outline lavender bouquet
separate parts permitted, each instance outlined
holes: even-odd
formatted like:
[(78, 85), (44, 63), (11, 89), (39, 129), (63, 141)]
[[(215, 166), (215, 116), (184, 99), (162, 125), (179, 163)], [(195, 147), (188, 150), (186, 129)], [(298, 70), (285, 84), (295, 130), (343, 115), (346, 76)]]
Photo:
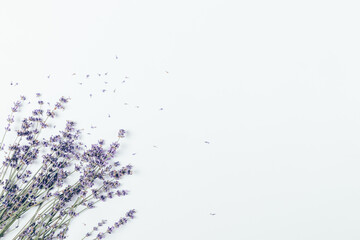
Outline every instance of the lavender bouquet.
[[(80, 141), (82, 130), (76, 129), (74, 121), (67, 121), (65, 128), (56, 135), (52, 135), (47, 138), (40, 138), (41, 133), (50, 127), (49, 120), (55, 117), (58, 110), (63, 110), (69, 98), (61, 97), (52, 109), (42, 110), (45, 105), (43, 101), (38, 100), (39, 107), (21, 121), (18, 128), (13, 130), (14, 116), (19, 110), (26, 98), (22, 95), (20, 100), (15, 102), (7, 119), (7, 125), (1, 141), (0, 150), (4, 159), (0, 168), (0, 238), (6, 237), (12, 231), (16, 231), (16, 235), (11, 239), (65, 239), (72, 219), (88, 209), (94, 208), (97, 203), (116, 196), (123, 196), (129, 193), (125, 190), (120, 190), (120, 180), (123, 176), (132, 174), (132, 165), (122, 166), (118, 161), (114, 161), (116, 153), (120, 145), (119, 140), (125, 137), (125, 132), (122, 128), (118, 133), (118, 139), (106, 148), (102, 139), (88, 147)], [(101, 239), (134, 217), (135, 210), (129, 210), (126, 215), (111, 225), (104, 232), (99, 232), (97, 226), (83, 238)], [(12, 144), (5, 144), (10, 131), (14, 135)], [(99, 223), (99, 227), (105, 224), (104, 220)]]

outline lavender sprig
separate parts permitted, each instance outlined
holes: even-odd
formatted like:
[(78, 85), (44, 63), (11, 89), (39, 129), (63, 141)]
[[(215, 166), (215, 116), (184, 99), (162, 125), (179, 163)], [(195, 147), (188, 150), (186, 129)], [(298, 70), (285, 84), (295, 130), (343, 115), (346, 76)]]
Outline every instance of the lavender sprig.
[[(134, 214), (137, 212), (133, 209), (129, 211), (128, 211), (125, 216), (121, 218), (110, 226), (108, 226), (106, 231), (104, 232), (99, 232), (94, 239), (94, 240), (103, 239), (108, 234), (112, 234), (114, 230), (127, 223), (129, 220), (134, 218)], [(88, 237), (92, 236), (93, 233), (98, 231), (99, 230), (97, 226), (95, 226), (92, 231), (87, 233), (82, 239), (83, 240), (87, 238)], [(98, 225), (99, 227), (106, 223), (106, 221), (101, 221), (103, 222), (99, 222)]]
[[(8, 151), (0, 169), (0, 184), (2, 188), (0, 195), (0, 238), (4, 237), (16, 221), (21, 221), (23, 215), (31, 209), (36, 209), (35, 213), (13, 239), (17, 240), (24, 239), (62, 239), (66, 238), (70, 221), (86, 210), (94, 208), (97, 203), (114, 197), (127, 195), (128, 191), (119, 189), (120, 185), (119, 181), (123, 176), (132, 174), (132, 165), (122, 166), (117, 162), (113, 162), (120, 145), (119, 140), (124, 138), (126, 132), (122, 129), (118, 131), (118, 140), (110, 144), (108, 148), (104, 148), (104, 140), (99, 140), (98, 144), (92, 144), (89, 149), (84, 148), (84, 144), (80, 141), (81, 131), (77, 129), (74, 121), (67, 121), (65, 129), (57, 134), (47, 138), (39, 139), (41, 132), (49, 126), (47, 122), (56, 116), (56, 111), (60, 109), (65, 110), (64, 104), (68, 102), (69, 98), (61, 97), (52, 110), (48, 109), (45, 112), (42, 108), (44, 101), (38, 100), (39, 108), (33, 110), (31, 116), (24, 118), (21, 123), (21, 127), (15, 131), (16, 137), (13, 144), (8, 145)], [(8, 119), (8, 125), (5, 130), (0, 151), (4, 149), (4, 141), (6, 133), (11, 130), (10, 126), (13, 122), (13, 113), (17, 112), (22, 102), (17, 100), (12, 108), (12, 112)], [(131, 209), (122, 221), (132, 218), (135, 211)], [(109, 227), (106, 233), (98, 235), (98, 239), (112, 232), (113, 227)], [(37, 170), (31, 171), (37, 165), (33, 163), (41, 163)], [(25, 101), (26, 97), (21, 97), (21, 101)], [(45, 153), (40, 157), (40, 150)]]

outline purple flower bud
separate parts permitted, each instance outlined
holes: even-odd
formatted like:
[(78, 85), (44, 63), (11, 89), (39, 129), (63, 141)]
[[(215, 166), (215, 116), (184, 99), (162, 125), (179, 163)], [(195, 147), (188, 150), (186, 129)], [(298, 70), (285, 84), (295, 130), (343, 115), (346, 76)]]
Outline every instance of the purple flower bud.
[(128, 212), (127, 212), (126, 216), (132, 219), (134, 218), (134, 214), (137, 212), (133, 209), (131, 210)]
[(107, 233), (111, 234), (113, 232), (114, 228), (113, 225), (112, 227), (108, 227), (107, 232)]
[(118, 137), (120, 138), (124, 138), (125, 136), (125, 130), (124, 129), (120, 129), (118, 133)]

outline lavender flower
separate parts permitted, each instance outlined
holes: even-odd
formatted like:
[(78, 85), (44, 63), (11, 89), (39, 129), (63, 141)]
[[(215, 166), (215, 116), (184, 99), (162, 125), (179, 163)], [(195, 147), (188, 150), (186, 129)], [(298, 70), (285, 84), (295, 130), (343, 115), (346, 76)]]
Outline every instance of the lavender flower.
[[(64, 130), (47, 138), (39, 139), (40, 134), (47, 129), (49, 125), (48, 121), (56, 116), (56, 110), (64, 109), (70, 98), (61, 97), (52, 110), (34, 109), (31, 115), (23, 119), (19, 128), (15, 130), (18, 140), (6, 146), (4, 142), (6, 133), (11, 130), (11, 126), (14, 121), (14, 113), (19, 111), (22, 102), (27, 98), (21, 95), (21, 100), (15, 102), (8, 117), (3, 139), (0, 145), (2, 151), (7, 147), (8, 151), (0, 169), (0, 185), (2, 189), (0, 193), (0, 238), (6, 236), (8, 229), (29, 210), (35, 209), (35, 213), (17, 234), (14, 239), (22, 240), (29, 239), (65, 239), (68, 231), (68, 227), (71, 221), (85, 210), (94, 208), (97, 202), (113, 198), (114, 194), (118, 196), (128, 195), (126, 190), (117, 190), (120, 186), (119, 179), (125, 175), (132, 175), (132, 166), (120, 167), (120, 162), (112, 163), (119, 147), (119, 140), (125, 136), (125, 129), (118, 132), (118, 141), (111, 143), (109, 147), (105, 147), (105, 141), (101, 140), (96, 144), (92, 144), (90, 149), (84, 149), (84, 144), (80, 141), (81, 131), (77, 129), (74, 121), (67, 121)], [(105, 232), (98, 233), (96, 239), (101, 239), (112, 232), (119, 225), (126, 223), (128, 219), (132, 219), (135, 211), (131, 210), (113, 226), (109, 226)], [(32, 171), (26, 168), (37, 165), (33, 163), (40, 163), (38, 170)], [(71, 184), (66, 180), (71, 176), (76, 182)], [(41, 107), (45, 103), (39, 99), (38, 103)], [(106, 221), (102, 220), (99, 226), (105, 225)], [(89, 232), (84, 238), (90, 236), (93, 232)], [(100, 181), (100, 186), (95, 183)], [(42, 96), (38, 92), (37, 97)], [(98, 231), (95, 227), (92, 231)]]
[(118, 133), (118, 137), (120, 138), (124, 138), (125, 136), (125, 130), (124, 129), (120, 129)]
[[(114, 225), (107, 226), (107, 228), (106, 232), (99, 232), (96, 238), (97, 239), (102, 239), (106, 237), (106, 234), (111, 234), (115, 231), (114, 230), (127, 223), (129, 220), (134, 218), (135, 210), (131, 210), (126, 213), (125, 217), (120, 218), (119, 220), (114, 223), (112, 224)], [(92, 235), (92, 234), (100, 229), (97, 227), (99, 227), (103, 226), (106, 222), (107, 221), (103, 221), (98, 223), (98, 226), (94, 226), (92, 231), (87, 233), (82, 239), (83, 240), (88, 237)]]

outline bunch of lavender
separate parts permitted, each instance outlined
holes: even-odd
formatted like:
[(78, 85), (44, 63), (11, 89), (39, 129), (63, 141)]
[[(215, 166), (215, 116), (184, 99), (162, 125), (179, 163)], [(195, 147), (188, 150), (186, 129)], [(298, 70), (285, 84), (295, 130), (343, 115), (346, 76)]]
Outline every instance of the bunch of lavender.
[[(17, 230), (17, 235), (12, 239), (65, 239), (71, 220), (85, 210), (94, 208), (97, 202), (116, 196), (123, 196), (129, 193), (125, 190), (120, 190), (120, 178), (125, 175), (132, 175), (132, 165), (121, 166), (119, 162), (114, 162), (115, 155), (120, 145), (119, 141), (125, 136), (125, 132), (122, 128), (118, 133), (118, 139), (107, 148), (104, 147), (104, 140), (100, 140), (89, 148), (80, 141), (81, 130), (76, 129), (74, 121), (67, 121), (65, 129), (61, 131), (56, 135), (40, 139), (40, 135), (49, 125), (48, 121), (56, 116), (58, 110), (63, 110), (65, 105), (70, 99), (61, 97), (52, 110), (43, 111), (44, 101), (38, 100), (39, 108), (32, 111), (32, 115), (21, 120), (21, 127), (15, 130), (16, 135), (13, 143), (6, 146), (4, 142), (7, 133), (11, 131), (14, 120), (14, 114), (18, 112), (20, 107), (26, 98), (22, 95), (20, 100), (15, 102), (8, 117), (4, 135), (1, 141), (0, 149), (4, 154), (5, 158), (0, 169), (0, 183), (2, 187), (0, 194), (0, 239), (13, 230)], [(133, 217), (135, 210), (131, 210), (116, 223), (115, 228), (123, 224)], [(106, 233), (100, 233), (94, 239), (102, 239)], [(115, 226), (111, 226), (107, 233), (111, 233)], [(32, 216), (25, 217), (31, 212)], [(85, 237), (91, 236), (90, 232)]]

